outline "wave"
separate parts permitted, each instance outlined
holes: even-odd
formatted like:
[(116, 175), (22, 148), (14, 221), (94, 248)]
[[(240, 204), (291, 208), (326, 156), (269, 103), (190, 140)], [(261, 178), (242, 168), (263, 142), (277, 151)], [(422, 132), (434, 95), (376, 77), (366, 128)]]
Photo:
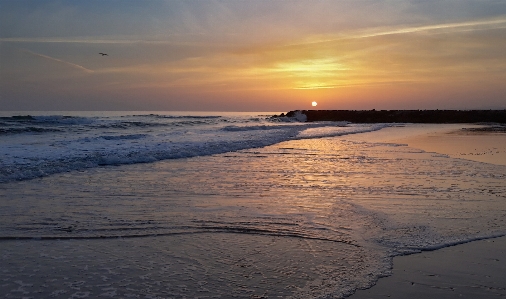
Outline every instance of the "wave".
[(107, 140), (133, 140), (140, 139), (150, 136), (146, 134), (132, 134), (130, 135), (121, 135), (113, 136), (115, 135), (109, 136), (103, 136), (97, 137)]
[(223, 117), (221, 116), (194, 116), (190, 115), (186, 116), (163, 115), (157, 114), (143, 114), (145, 115), (139, 114), (134, 114), (136, 115), (124, 116), (122, 117), (141, 117), (148, 118), (167, 119), (183, 119), (181, 118), (190, 119), (218, 119)]
[(187, 121), (182, 121), (166, 123), (147, 122), (137, 121), (131, 121), (111, 122), (98, 125), (89, 127), (89, 129), (93, 129), (97, 128), (104, 129), (121, 129), (126, 130), (132, 128), (140, 128), (175, 127), (196, 126), (203, 125), (207, 125), (212, 124), (207, 121), (189, 120)]
[(390, 124), (373, 124), (369, 126), (356, 126), (352, 125), (347, 122), (340, 122), (335, 125), (329, 126), (320, 126), (313, 128), (309, 128), (299, 133), (297, 137), (300, 139), (323, 138), (334, 137), (352, 134), (363, 133), (375, 131), (380, 130), (386, 127), (390, 127)]
[(36, 127), (30, 126), (28, 127), (24, 127), (18, 128), (20, 127), (8, 128), (0, 128), (0, 135), (7, 134), (12, 134), (31, 133), (38, 133), (59, 132), (63, 132), (63, 130), (56, 128), (50, 128)]
[(169, 128), (174, 127), (179, 128), (193, 126), (205, 126), (227, 121), (218, 116), (152, 116), (147, 117), (142, 115), (117, 118), (79, 117), (61, 115), (45, 116), (35, 116), (28, 115), (24, 116), (0, 117), (0, 134), (48, 133), (62, 132), (66, 131), (70, 132), (83, 131), (91, 132), (98, 131), (105, 129), (126, 130), (138, 128), (138, 129), (149, 128)]
[[(333, 238), (320, 236), (309, 233), (280, 229), (257, 228), (253, 227), (237, 226), (185, 226), (163, 227), (147, 227), (108, 229), (78, 230), (71, 227), (57, 229), (52, 235), (47, 234), (8, 236), (0, 236), (0, 241), (13, 240), (59, 240), (82, 239), (86, 240), (93, 239), (106, 239), (156, 237), (183, 235), (218, 233), (259, 235), (302, 239), (309, 240), (314, 240), (337, 243), (341, 243), (356, 247), (363, 247), (351, 241), (338, 238)], [(132, 233), (132, 231), (137, 231), (140, 233)]]
[(38, 116), (26, 115), (15, 115), (17, 116), (4, 117), (0, 117), (0, 121), (1, 120), (5, 126), (5, 124), (33, 123), (40, 124), (63, 124), (68, 125), (72, 124), (76, 125), (89, 124), (93, 122), (93, 118), (85, 117), (81, 117), (61, 115)]
[[(235, 132), (246, 131), (265, 130), (276, 130), (283, 129), (279, 126), (259, 125), (255, 125), (253, 126), (227, 126), (221, 129), (223, 131)], [(289, 127), (285, 127), (285, 129), (287, 128)]]
[(433, 251), (448, 247), (460, 245), (472, 242), (477, 241), (492, 239), (504, 237), (506, 236), (506, 234), (502, 233), (498, 233), (494, 234), (475, 236), (468, 236), (470, 237), (454, 240), (449, 240), (445, 242), (432, 245), (413, 247), (406, 247), (402, 248), (401, 255), (407, 255), (414, 254), (426, 251)]
[[(122, 165), (154, 162), (169, 159), (177, 159), (211, 155), (266, 146), (290, 140), (327, 137), (378, 130), (386, 125), (349, 125), (345, 122), (339, 123), (276, 123), (269, 120), (252, 117), (239, 118), (215, 116), (165, 116), (153, 115), (110, 117), (39, 116), (15, 116), (2, 118), (3, 122), (10, 122), (11, 125), (0, 127), (0, 134), (7, 136), (11, 134), (26, 133), (27, 137), (7, 139), (6, 146), (0, 149), (3, 159), (0, 163), (0, 183), (37, 178), (59, 173), (110, 165)], [(30, 134), (47, 134), (38, 138), (36, 145), (32, 141)], [(12, 125), (13, 122), (29, 123), (27, 125)], [(33, 126), (35, 122), (49, 124)]]
[[(54, 240), (84, 240), (107, 239), (124, 239), (173, 236), (182, 235), (215, 234), (240, 234), (255, 235), (313, 240), (336, 243), (340, 243), (359, 248), (364, 246), (352, 240), (341, 239), (338, 235), (325, 237), (313, 232), (294, 231), (290, 229), (276, 228), (251, 227), (240, 225), (209, 225), (204, 221), (202, 226), (196, 226), (188, 225), (163, 227), (165, 226), (121, 228), (86, 229), (82, 230), (71, 227), (59, 227), (48, 233), (37, 233), (29, 235), (8, 235), (0, 236), (0, 241), (21, 240), (45, 240), (49, 241)], [(434, 243), (428, 239), (426, 244), (415, 247), (394, 246), (390, 248), (392, 256), (409, 255), (427, 251), (432, 251), (477, 241), (499, 238), (506, 236), (503, 232), (476, 236), (472, 235), (453, 240), (451, 239), (441, 242)]]
[[(104, 146), (102, 150), (84, 154), (80, 151), (73, 156), (59, 157), (41, 157), (36, 161), (32, 161), (27, 164), (4, 165), (0, 170), (0, 183), (16, 180), (23, 180), (36, 178), (58, 173), (72, 171), (109, 165), (124, 165), (142, 163), (147, 163), (170, 159), (176, 159), (217, 154), (249, 148), (266, 146), (275, 143), (275, 141), (269, 140), (256, 140), (251, 142), (237, 141), (211, 142), (205, 143), (182, 143), (171, 146), (165, 143), (154, 144), (150, 147), (128, 148), (108, 148)], [(117, 140), (130, 140), (134, 139), (145, 138), (144, 136), (101, 136), (96, 139), (104, 139), (110, 141)]]

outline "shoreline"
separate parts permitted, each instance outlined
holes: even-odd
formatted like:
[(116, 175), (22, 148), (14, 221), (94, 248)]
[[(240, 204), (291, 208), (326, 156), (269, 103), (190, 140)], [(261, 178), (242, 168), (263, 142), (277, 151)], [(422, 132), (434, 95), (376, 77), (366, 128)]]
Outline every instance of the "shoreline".
[[(356, 213), (362, 218), (348, 217), (347, 199), (328, 202), (325, 198), (333, 198), (336, 188), (324, 193), (311, 187), (321, 182), (350, 189), (349, 196), (359, 195), (357, 204), (381, 213), (402, 205), (402, 210), (392, 211), (391, 215), (408, 213), (433, 204), (413, 197), (413, 203), (402, 204), (405, 194), (397, 193), (397, 198), (392, 198), (393, 191), (384, 180), (391, 172), (408, 165), (360, 163), (362, 159), (352, 159), (360, 151), (380, 151), (385, 154), (384, 148), (408, 147), (404, 140), (420, 138), (429, 134), (441, 136), (461, 129), (463, 125), (406, 124), (371, 132), (322, 139), (290, 141), (284, 144), (242, 153), (209, 156), (196, 159), (174, 160), (147, 165), (132, 165), (119, 168), (102, 168), (80, 173), (58, 175), (50, 178), (13, 184), (4, 190), (6, 197), (15, 198), (20, 194), (36, 207), (40, 201), (40, 209), (31, 208), (32, 220), (43, 233), (48, 229), (63, 235), (98, 228), (98, 237), (113, 224), (115, 236), (109, 239), (36, 241), (22, 240), (2, 243), (2, 259), (8, 267), (2, 274), (5, 282), (0, 289), (5, 293), (29, 292), (40, 296), (66, 298), (74, 294), (79, 295), (105, 296), (103, 276), (109, 281), (106, 287), (117, 296), (139, 296), (148, 292), (154, 294), (194, 294), (225, 297), (234, 290), (258, 297), (303, 298), (323, 298), (332, 291), (339, 298), (349, 295), (354, 289), (370, 285), (376, 276), (391, 270), (392, 256), (388, 252), (348, 247), (357, 235), (373, 227), (376, 222), (367, 222), (368, 214)], [(116, 235), (118, 231), (133, 232), (146, 229), (155, 229), (153, 236), (158, 236), (162, 227), (178, 227), (180, 223), (193, 228), (195, 223), (211, 229), (198, 236), (178, 234), (169, 237), (124, 238)], [(331, 238), (313, 239), (308, 237), (321, 235), (301, 234), (287, 226), (308, 220), (310, 230), (314, 227), (313, 219), (325, 221), (332, 218), (343, 223), (338, 227), (331, 223)], [(291, 183), (256, 193), (257, 187), (273, 186), (273, 179), (287, 174), (305, 173), (295, 183), (308, 186), (300, 189)], [(414, 181), (410, 181), (411, 170), (404, 175), (391, 175), (393, 185), (415, 187)], [(369, 197), (370, 190), (361, 187), (381, 187), (378, 193), (385, 201), (385, 205), (375, 204), (377, 198)], [(419, 227), (418, 222), (399, 217), (399, 228)], [(429, 294), (419, 298), (438, 297), (431, 292), (434, 284), (418, 282)], [(444, 283), (446, 273), (431, 272), (427, 277)], [(339, 168), (357, 172), (343, 175), (338, 181), (332, 171)], [(191, 286), (186, 280), (185, 269), (202, 269), (193, 273)], [(497, 218), (504, 216), (504, 204), (498, 204), (493, 215)], [(453, 160), (438, 156), (447, 169), (452, 167)], [(478, 251), (462, 261), (476, 260), (484, 251)], [(292, 164), (292, 153), (301, 155), (300, 164)], [(410, 155), (421, 154), (429, 159), (433, 155), (408, 149)], [(386, 291), (396, 290), (400, 282), (386, 286)], [(457, 206), (448, 202), (441, 210), (452, 209)], [(472, 166), (487, 168), (493, 166), (471, 162)], [(336, 145), (338, 139), (358, 141)], [(89, 214), (98, 222), (86, 225)], [(186, 214), (197, 220), (186, 225)], [(405, 282), (407, 291), (411, 290), (413, 279)], [(407, 298), (406, 290), (400, 289), (399, 298)], [(501, 166), (495, 173), (502, 177), (505, 168)], [(380, 293), (373, 287), (370, 294), (376, 296), (387, 293)], [(136, 290), (124, 290), (123, 285), (133, 285)], [(398, 269), (398, 257), (394, 257), (394, 272)], [(47, 214), (57, 221), (46, 224)], [(408, 265), (412, 265), (413, 255), (406, 256)], [(490, 247), (506, 248), (495, 241)], [(30, 206), (20, 201), (20, 211)], [(462, 213), (448, 213), (454, 217), (466, 216)], [(450, 265), (445, 268), (452, 275), (454, 267)], [(334, 159), (341, 149), (343, 159)], [(71, 281), (83, 284), (74, 289)], [(504, 221), (497, 221), (498, 228), (504, 227)], [(400, 237), (396, 231), (391, 230), (393, 238)], [(499, 273), (505, 273), (506, 266), (500, 266)], [(465, 208), (472, 213), (478, 213), (478, 209)], [(344, 287), (330, 289), (338, 282)], [(248, 181), (258, 181), (259, 185), (249, 185)], [(44, 212), (44, 207), (51, 207), (50, 213)], [(294, 212), (302, 216), (288, 218)], [(487, 219), (494, 219), (489, 214), (482, 214)], [(265, 235), (247, 232), (263, 232), (268, 229)], [(412, 236), (424, 231), (415, 229)], [(438, 249), (427, 253), (437, 253), (445, 249)], [(231, 287), (225, 290), (223, 280)], [(467, 244), (445, 247), (459, 248)], [(301, 197), (300, 190), (309, 191)], [(334, 240), (336, 233), (344, 236)], [(76, 216), (69, 219), (58, 215)], [(395, 143), (392, 147), (380, 143)], [(319, 150), (325, 155), (313, 155)], [(445, 180), (452, 180), (453, 176), (445, 176)], [(275, 235), (280, 230), (282, 239)], [(294, 165), (298, 166), (297, 171), (292, 171)], [(424, 172), (432, 169), (421, 167)], [(186, 262), (180, 264), (181, 256)], [(259, 218), (266, 214), (270, 218)], [(188, 187), (205, 186), (193, 189)]]
[(454, 158), (463, 159), (499, 165), (506, 165), (506, 132), (487, 131), (488, 126), (475, 124), (415, 124), (416, 130), (408, 124), (397, 126), (384, 128), (378, 132), (372, 132), (349, 135), (338, 137), (346, 140), (404, 144), (410, 147), (419, 149), (428, 152), (432, 152), (445, 155)]
[(391, 276), (380, 278), (375, 285), (368, 289), (358, 290), (352, 295), (346, 298), (353, 299), (391, 298), (395, 299), (408, 298), (420, 299), (425, 298), (495, 298), (499, 296), (506, 296), (506, 279), (504, 275), (506, 267), (506, 236), (502, 236), (470, 242), (442, 248), (437, 250), (429, 251), (408, 255), (394, 257), (393, 264), (393, 271)]
[(423, 136), (415, 137), (410, 137), (398, 140), (399, 142), (408, 144), (408, 146), (421, 149), (427, 152), (435, 152), (441, 154), (445, 154), (453, 158), (465, 159), (474, 161), (499, 165), (506, 165), (506, 133), (499, 133), (484, 131), (479, 131), (470, 132), (463, 130), (441, 133), (430, 133)]
[[(395, 299), (408, 298), (420, 299), (425, 298), (495, 298), (499, 296), (506, 296), (506, 279), (504, 275), (506, 267), (506, 235), (476, 240), (413, 254), (393, 257), (392, 275), (380, 278), (371, 288), (356, 291), (349, 299), (391, 298)], [(506, 134), (482, 130), (483, 126), (472, 124), (454, 124), (452, 125), (424, 125), (420, 131), (413, 134), (403, 134), (402, 127), (385, 128), (383, 134), (378, 134), (375, 139), (371, 141), (371, 134), (358, 134), (351, 139), (358, 141), (365, 141), (394, 143), (405, 144), (410, 147), (446, 155), (450, 157), (500, 165), (506, 165)]]

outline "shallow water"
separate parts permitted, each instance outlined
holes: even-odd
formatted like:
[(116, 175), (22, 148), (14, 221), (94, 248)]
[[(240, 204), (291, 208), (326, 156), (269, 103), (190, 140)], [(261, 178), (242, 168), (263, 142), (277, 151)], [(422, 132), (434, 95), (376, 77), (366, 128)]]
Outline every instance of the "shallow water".
[(371, 143), (346, 140), (345, 136), (336, 138), (308, 139), (283, 142), (270, 146), (209, 156), (171, 160), (147, 164), (102, 167), (0, 185), (0, 256), (2, 263), (0, 291), (10, 298), (51, 296), (55, 298), (111, 296), (116, 297), (190, 298), (339, 298), (370, 285), (380, 276), (389, 274), (392, 255), (440, 247), (470, 240), (504, 234), (506, 230), (506, 203), (505, 166), (475, 162), (422, 151), (399, 144)]

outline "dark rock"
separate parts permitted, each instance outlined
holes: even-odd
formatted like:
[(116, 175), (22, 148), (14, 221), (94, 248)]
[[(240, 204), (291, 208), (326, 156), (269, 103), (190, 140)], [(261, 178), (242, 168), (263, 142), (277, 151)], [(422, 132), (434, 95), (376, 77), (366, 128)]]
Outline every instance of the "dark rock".
[[(320, 121), (347, 121), (357, 123), (476, 123), (480, 122), (497, 123), (506, 123), (506, 110), (377, 110), (299, 110), (299, 111), (307, 116), (307, 122)], [(296, 115), (296, 111), (291, 111), (286, 113), (286, 117), (292, 117)]]

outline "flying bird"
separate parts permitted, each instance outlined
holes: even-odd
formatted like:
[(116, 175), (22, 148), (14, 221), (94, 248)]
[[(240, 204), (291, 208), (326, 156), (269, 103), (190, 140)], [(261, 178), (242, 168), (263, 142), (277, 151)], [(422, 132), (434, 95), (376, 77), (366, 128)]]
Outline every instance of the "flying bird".
[(102, 53), (98, 53), (103, 56), (108, 56), (108, 54), (104, 53), (100, 52)]

